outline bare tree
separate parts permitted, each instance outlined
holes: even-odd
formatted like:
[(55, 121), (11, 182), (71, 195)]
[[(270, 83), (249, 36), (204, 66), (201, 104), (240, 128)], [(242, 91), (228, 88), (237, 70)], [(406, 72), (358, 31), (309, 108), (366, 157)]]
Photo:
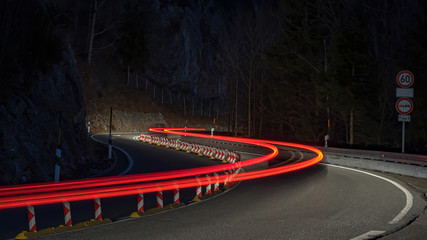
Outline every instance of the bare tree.
[(255, 93), (262, 89), (263, 78), (265, 77), (265, 70), (266, 66), (264, 63), (263, 54), (273, 38), (275, 34), (274, 21), (272, 21), (271, 13), (271, 9), (262, 8), (255, 11), (251, 11), (245, 12), (241, 11), (236, 18), (236, 22), (239, 26), (238, 31), (241, 33), (237, 36), (241, 38), (240, 51), (240, 61), (241, 65), (240, 70), (240, 76), (247, 88), (247, 135), (252, 136), (252, 119), (254, 118), (252, 109), (255, 109), (253, 101)]
[(95, 35), (95, 29), (97, 14), (98, 11), (102, 6), (105, 1), (98, 5), (98, 0), (92, 0), (89, 16), (90, 16), (89, 21), (89, 25), (88, 42), (88, 46), (87, 63), (89, 67), (91, 66), (92, 56), (93, 47), (93, 43)]
[[(100, 14), (100, 10), (105, 4), (106, 0), (104, 0), (99, 3), (98, 0), (92, 0), (90, 7), (89, 18), (88, 44), (87, 59), (87, 64), (89, 68), (92, 64), (93, 52), (95, 49), (99, 50), (107, 48), (112, 46), (122, 35), (118, 33), (113, 34), (114, 36), (112, 40), (108, 43), (103, 46), (94, 48), (94, 41), (96, 37), (105, 33), (117, 27), (122, 21), (119, 19), (115, 19), (111, 16), (108, 20), (104, 21), (104, 25), (107, 25), (101, 30), (96, 33), (96, 26), (99, 25), (97, 19)], [(109, 6), (110, 10), (114, 11), (115, 9), (111, 3)], [(114, 14), (110, 12), (110, 16)]]

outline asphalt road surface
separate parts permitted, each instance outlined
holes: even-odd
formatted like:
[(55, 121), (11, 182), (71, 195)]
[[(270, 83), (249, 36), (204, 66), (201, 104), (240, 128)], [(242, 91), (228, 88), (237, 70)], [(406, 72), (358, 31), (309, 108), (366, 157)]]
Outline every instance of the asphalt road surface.
[[(366, 236), (379, 236), (397, 231), (421, 214), (426, 206), (421, 194), (400, 181), (384, 179), (380, 176), (333, 166), (318, 164), (307, 169), (277, 176), (245, 181), (228, 191), (211, 199), (170, 211), (134, 219), (122, 218), (125, 212), (135, 211), (136, 203), (133, 196), (114, 199), (103, 199), (103, 216), (114, 219), (114, 223), (86, 229), (49, 236), (42, 239), (227, 239), (362, 239)], [(123, 135), (114, 137), (113, 143), (128, 153), (132, 157), (133, 166), (129, 173), (153, 172), (219, 164), (217, 161), (133, 140), (135, 134)], [(73, 222), (93, 218), (93, 202), (84, 201), (72, 204)], [(280, 161), (274, 163), (298, 161), (310, 156), (295, 149), (281, 150)], [(263, 150), (252, 148), (230, 145), (231, 148), (241, 151), (243, 159), (255, 156), (251, 153), (259, 154)], [(19, 231), (27, 228), (25, 209), (9, 210), (21, 213), (19, 218), (21, 222)], [(1, 228), (6, 230), (5, 211), (0, 211)], [(52, 218), (48, 221), (40, 217), (37, 223), (40, 230), (43, 224), (52, 224)], [(42, 209), (52, 208), (53, 206), (36, 207), (38, 218), (46, 212)], [(147, 196), (146, 207), (155, 206), (154, 196)], [(186, 189), (184, 199), (191, 199), (195, 189)], [(54, 227), (62, 223), (62, 212), (58, 210), (57, 224), (49, 225)], [(103, 140), (107, 140), (106, 136), (99, 136)], [(269, 167), (265, 164), (256, 168)], [(10, 234), (2, 237), (14, 237)], [(172, 197), (165, 196), (165, 200)]]

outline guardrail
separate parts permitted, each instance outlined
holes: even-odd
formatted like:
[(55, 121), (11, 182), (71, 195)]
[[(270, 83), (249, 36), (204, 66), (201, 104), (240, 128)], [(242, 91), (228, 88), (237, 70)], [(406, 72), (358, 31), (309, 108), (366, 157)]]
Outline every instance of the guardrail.
[(427, 156), (411, 154), (397, 153), (378, 151), (361, 150), (353, 149), (349, 149), (333, 148), (327, 147), (329, 148), (319, 148), (324, 152), (329, 155), (341, 156), (346, 157), (358, 159), (366, 159), (370, 160), (391, 162), (398, 163), (408, 164), (422, 166), (427, 166)]
[(404, 175), (420, 178), (427, 178), (427, 156), (421, 155), (397, 153), (378, 151), (333, 148), (327, 147), (329, 148), (320, 148), (325, 154), (325, 158), (324, 162), (351, 167), (354, 167), (380, 171)]

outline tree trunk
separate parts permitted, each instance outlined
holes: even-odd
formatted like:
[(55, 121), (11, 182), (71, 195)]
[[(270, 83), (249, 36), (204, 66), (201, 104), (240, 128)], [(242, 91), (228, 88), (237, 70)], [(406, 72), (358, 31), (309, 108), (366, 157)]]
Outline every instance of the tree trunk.
[(92, 7), (92, 9), (90, 9), (90, 13), (91, 17), (89, 25), (90, 29), (89, 31), (88, 42), (88, 50), (87, 61), (88, 67), (91, 67), (92, 56), (93, 48), (93, 43), (95, 32), (94, 34), (95, 29), (96, 19), (96, 14), (98, 6), (97, 5), (97, 0), (93, 0)]
[(262, 87), (261, 85), (260, 94), (260, 100), (259, 107), (260, 105), (259, 117), (260, 121), (259, 119), (259, 130), (258, 135), (260, 138), (262, 133), (263, 119), (263, 94)]
[(238, 79), (239, 78), (235, 77), (235, 88), (234, 105), (234, 135), (237, 136), (238, 120), (238, 88)]
[(349, 122), (350, 126), (349, 133), (350, 137), (349, 144), (352, 145), (354, 144), (354, 110), (352, 106), (350, 113), (350, 124)]
[(232, 115), (231, 102), (232, 96), (231, 83), (231, 79), (228, 79), (227, 82), (227, 102), (228, 118), (228, 122), (227, 131), (230, 132), (231, 130), (231, 119)]
[[(350, 121), (349, 125), (350, 125), (349, 133), (350, 137), (349, 144), (352, 145), (354, 144), (354, 108), (352, 105), (350, 112)], [(352, 79), (354, 79), (355, 75), (355, 66), (353, 63), (352, 68)]]
[(249, 138), (251, 135), (251, 79), (249, 79), (248, 86), (248, 124), (247, 122), (248, 126), (248, 131), (247, 133)]

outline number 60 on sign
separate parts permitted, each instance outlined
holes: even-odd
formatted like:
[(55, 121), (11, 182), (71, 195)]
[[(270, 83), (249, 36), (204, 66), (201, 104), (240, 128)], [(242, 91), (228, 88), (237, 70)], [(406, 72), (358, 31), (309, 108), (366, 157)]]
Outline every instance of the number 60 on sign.
[(397, 74), (396, 79), (397, 83), (400, 87), (405, 88), (411, 87), (414, 82), (414, 76), (411, 71), (406, 70), (402, 70)]

